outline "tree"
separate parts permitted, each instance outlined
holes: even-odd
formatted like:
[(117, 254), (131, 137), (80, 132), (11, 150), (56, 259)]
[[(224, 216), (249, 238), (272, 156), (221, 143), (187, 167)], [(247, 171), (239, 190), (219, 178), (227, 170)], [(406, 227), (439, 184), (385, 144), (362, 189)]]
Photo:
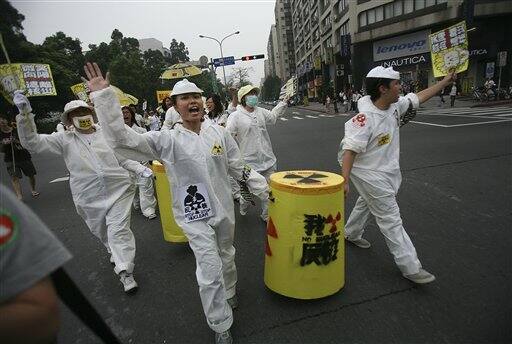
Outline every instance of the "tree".
[(231, 76), (229, 77), (229, 81), (227, 82), (228, 86), (229, 87), (233, 87), (238, 88), (251, 84), (250, 80), (249, 79), (249, 72), (253, 70), (252, 68), (240, 67), (236, 67), (234, 68), (233, 68)]
[(171, 56), (167, 58), (166, 59), (169, 64), (177, 64), (175, 63), (190, 61), (188, 48), (186, 47), (184, 43), (180, 41), (179, 43), (173, 38), (170, 44), (170, 48)]
[(282, 83), (279, 77), (275, 76), (268, 76), (265, 80), (263, 84), (261, 92), (262, 98), (264, 100), (274, 100), (279, 98), (280, 92), (281, 87)]

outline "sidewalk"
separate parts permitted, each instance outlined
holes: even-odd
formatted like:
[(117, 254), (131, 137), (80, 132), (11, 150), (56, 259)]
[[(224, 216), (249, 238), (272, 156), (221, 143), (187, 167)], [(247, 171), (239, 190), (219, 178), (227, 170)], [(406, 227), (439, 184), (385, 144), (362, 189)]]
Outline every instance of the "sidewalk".
[[(454, 106), (454, 108), (482, 107), (502, 106), (503, 105), (512, 105), (512, 100), (492, 101), (494, 102), (477, 103), (466, 97), (461, 97), (456, 99)], [(443, 105), (440, 101), (438, 96), (436, 96), (421, 104), (419, 109), (441, 109), (450, 108), (450, 96), (444, 96), (445, 102)], [(325, 106), (321, 103), (315, 102), (310, 102), (308, 106), (301, 105), (290, 107), (290, 109), (299, 109), (312, 111), (324, 113), (328, 113)], [(340, 103), (338, 101), (338, 107), (339, 113), (342, 113)], [(331, 105), (331, 114), (334, 113), (334, 109)]]

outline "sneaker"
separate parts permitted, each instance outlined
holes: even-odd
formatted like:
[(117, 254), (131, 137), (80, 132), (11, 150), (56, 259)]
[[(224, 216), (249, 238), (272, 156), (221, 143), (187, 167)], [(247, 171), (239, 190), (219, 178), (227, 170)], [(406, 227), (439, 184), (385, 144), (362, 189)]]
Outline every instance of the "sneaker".
[(120, 274), (120, 280), (123, 285), (125, 293), (132, 293), (136, 291), (138, 287), (138, 285), (134, 279), (133, 274), (130, 274), (123, 270)]
[(227, 302), (231, 308), (233, 310), (237, 308), (238, 308), (238, 299), (236, 295), (232, 297), (228, 299), (227, 298)]
[(248, 209), (248, 205), (244, 200), (240, 199), (239, 211), (242, 216), (245, 216), (247, 213)]
[(226, 331), (221, 333), (215, 333), (215, 344), (231, 344), (233, 343), (233, 339), (231, 335), (229, 330)]
[(346, 240), (347, 241), (353, 244), (358, 247), (365, 249), (367, 249), (371, 247), (371, 244), (366, 240), (362, 238), (358, 239), (353, 239), (345, 238)]
[(146, 218), (152, 220), (150, 219), (154, 219), (158, 216), (154, 213), (152, 213), (146, 216), (145, 214), (145, 216)]
[(407, 275), (403, 274), (404, 277), (415, 283), (420, 284), (424, 284), (432, 282), (436, 279), (434, 275), (423, 269), (420, 269), (418, 273), (414, 274)]

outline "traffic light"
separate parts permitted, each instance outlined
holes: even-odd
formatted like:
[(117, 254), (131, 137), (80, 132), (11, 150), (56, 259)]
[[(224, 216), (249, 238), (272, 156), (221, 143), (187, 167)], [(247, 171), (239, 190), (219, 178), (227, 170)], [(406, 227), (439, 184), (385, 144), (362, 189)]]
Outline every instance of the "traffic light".
[(244, 61), (245, 61), (257, 59), (261, 59), (265, 57), (265, 55), (264, 54), (260, 54), (258, 55), (252, 55), (244, 56), (240, 59)]

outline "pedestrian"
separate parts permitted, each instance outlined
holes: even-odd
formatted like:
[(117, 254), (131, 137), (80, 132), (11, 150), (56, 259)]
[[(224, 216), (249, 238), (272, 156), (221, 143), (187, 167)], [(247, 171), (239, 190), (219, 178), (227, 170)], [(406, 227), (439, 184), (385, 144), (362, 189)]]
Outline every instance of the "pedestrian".
[(160, 130), (160, 122), (159, 117), (157, 113), (153, 111), (150, 111), (147, 121), (149, 128), (150, 131), (156, 131)]
[(355, 90), (352, 94), (352, 110), (356, 112), (357, 114), (358, 110), (358, 102), (362, 97), (359, 91)]
[(331, 99), (328, 95), (325, 99), (326, 112), (329, 113), (331, 112)]
[(407, 121), (405, 114), (437, 94), (455, 78), (454, 74), (449, 75), (435, 85), (416, 94), (410, 93), (403, 97), (399, 97), (400, 89), (400, 74), (391, 67), (387, 68), (379, 66), (371, 70), (366, 77), (366, 90), (368, 94), (359, 101), (359, 113), (345, 123), (345, 136), (341, 142), (338, 158), (344, 179), (345, 196), (349, 191), (350, 180), (358, 191), (359, 196), (345, 226), (345, 236), (348, 241), (361, 248), (370, 248), (370, 243), (362, 237), (370, 213), (374, 216), (381, 232), (384, 236), (389, 249), (404, 277), (416, 283), (428, 283), (435, 280), (434, 276), (422, 268), (415, 249), (403, 226), (396, 197), (401, 181), (401, 175), (399, 163), (399, 127)]
[(168, 109), (172, 107), (172, 101), (170, 96), (167, 96), (162, 100), (161, 105), (161, 109), (162, 111), (160, 117), (161, 123), (164, 123), (165, 119), (165, 115)]
[(31, 190), (32, 197), (36, 197), (40, 195), (36, 188), (36, 177), (37, 172), (32, 162), (30, 153), (23, 147), (13, 126), (7, 118), (6, 116), (0, 116), (0, 134), (1, 144), (0, 149), (3, 154), (4, 152), (4, 161), (16, 195), (19, 200), (23, 200), (22, 188), (20, 180), (24, 175), (29, 178), (29, 182)]
[[(174, 106), (172, 106), (166, 111), (164, 123), (163, 124), (161, 130), (169, 130), (174, 128), (178, 123), (181, 124), (182, 122), (180, 114), (175, 110)], [(172, 99), (171, 97), (171, 101), (172, 103)]]
[(458, 94), (457, 85), (455, 81), (454, 81), (451, 86), (450, 93), (450, 107), (454, 107), (455, 101)]
[[(152, 219), (156, 218), (156, 209), (157, 201), (154, 194), (154, 190), (153, 175), (150, 171), (148, 161), (144, 161), (140, 163), (148, 168), (143, 174), (132, 174), (136, 182), (137, 188), (134, 197), (133, 203), (132, 203), (135, 210), (141, 210), (142, 214), (148, 219)], [(147, 130), (137, 125), (133, 111), (129, 106), (122, 107), (122, 112), (125, 124), (138, 133), (143, 134), (147, 132)]]
[[(267, 129), (267, 125), (275, 124), (278, 118), (284, 114), (287, 108), (287, 96), (281, 101), (270, 111), (258, 106), (258, 100), (259, 89), (253, 85), (242, 86), (238, 92), (238, 99), (241, 106), (238, 106), (236, 111), (229, 115), (226, 127), (228, 131), (232, 134), (239, 146), (243, 159), (247, 165), (265, 177), (268, 182), (272, 173), (276, 172), (277, 160), (273, 151), (269, 135)], [(262, 202), (262, 212), (260, 217), (265, 223), (268, 219), (268, 201)], [(240, 205), (239, 210), (241, 215), (246, 215), (249, 205), (243, 198), (240, 198)]]
[(206, 106), (208, 110), (208, 118), (218, 125), (225, 127), (229, 113), (225, 111), (220, 98), (217, 94), (213, 94), (207, 98), (206, 102)]
[(440, 100), (439, 104), (439, 107), (441, 107), (445, 104), (444, 95), (444, 89), (441, 89), (440, 93), (439, 91), (439, 99), (440, 97), (439, 102)]
[(139, 126), (143, 126), (144, 125), (143, 120), (144, 122), (144, 117), (138, 113), (137, 114), (137, 109), (135, 104), (130, 104), (129, 106), (135, 114), (135, 120)]
[(108, 78), (104, 79), (97, 64), (88, 64), (84, 67), (88, 80), (88, 84), (98, 117), (103, 124), (104, 135), (108, 143), (123, 155), (140, 160), (145, 159), (158, 159), (162, 161), (172, 182), (173, 210), (175, 220), (187, 237), (196, 259), (196, 273), (202, 305), (209, 326), (215, 333), (215, 343), (232, 343), (232, 338), (229, 330), (233, 322), (232, 309), (237, 306), (236, 289), (236, 268), (234, 260), (235, 250), (233, 246), (235, 219), (228, 174), (242, 182), (255, 194), (261, 198), (268, 198), (268, 186), (264, 178), (244, 164), (236, 143), (225, 129), (203, 118), (202, 90), (186, 79), (179, 81), (173, 88), (172, 100), (175, 108), (182, 118), (183, 124), (171, 130), (152, 132), (142, 135), (127, 129), (119, 115), (120, 107), (114, 91), (109, 85)]
[(0, 242), (0, 279), (1, 283), (0, 292), (0, 341), (5, 344), (12, 343), (55, 343), (60, 323), (59, 308), (59, 300), (50, 275), (71, 259), (71, 255), (34, 213), (31, 209), (21, 202), (4, 186), (0, 184), (0, 196), (1, 202), (0, 215), (1, 219)]
[(102, 242), (110, 256), (110, 260), (114, 265), (114, 272), (119, 275), (124, 291), (128, 293), (136, 290), (138, 286), (133, 276), (135, 253), (135, 239), (130, 228), (131, 207), (135, 191), (135, 187), (128, 171), (140, 174), (146, 172), (147, 168), (136, 162), (119, 156), (106, 144), (102, 131), (102, 127), (94, 124), (94, 111), (83, 100), (73, 100), (66, 104), (61, 119), (64, 124), (73, 126), (74, 130), (46, 135), (35, 132), (34, 115), (23, 110), (30, 102), (24, 97), (17, 104), (20, 111), (16, 118), (19, 137), (22, 145), (33, 153), (47, 152), (62, 156), (70, 174), (69, 178), (71, 193), (78, 213), (86, 223), (90, 231)]

